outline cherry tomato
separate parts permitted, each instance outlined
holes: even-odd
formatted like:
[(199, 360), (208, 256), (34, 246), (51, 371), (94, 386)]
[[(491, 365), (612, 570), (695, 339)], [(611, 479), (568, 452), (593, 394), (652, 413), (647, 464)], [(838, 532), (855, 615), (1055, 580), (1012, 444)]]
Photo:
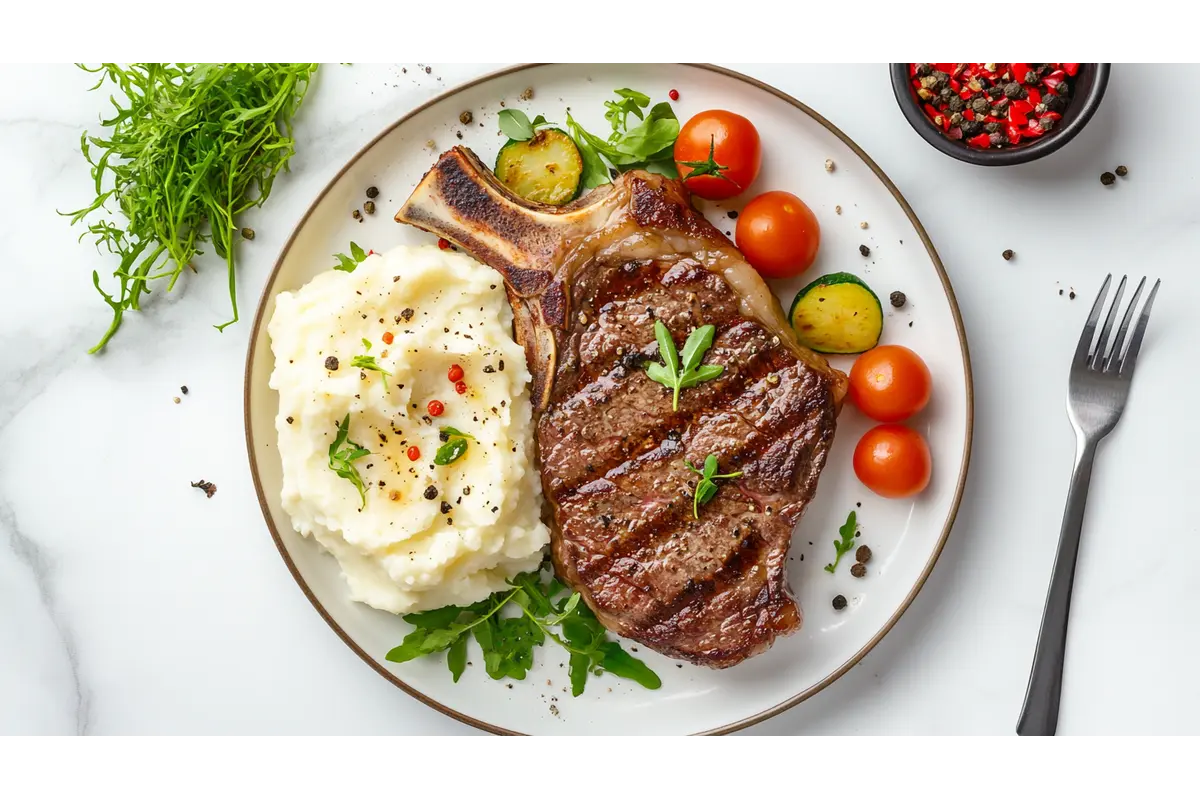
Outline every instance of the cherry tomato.
[(929, 402), (931, 394), (931, 376), (928, 368), (920, 357), (910, 349), (897, 345), (881, 345), (861, 355), (852, 366), (849, 378), (849, 392), (852, 402), (867, 416), (879, 422), (899, 422), (921, 411)]
[(685, 185), (693, 194), (706, 199), (716, 200), (729, 198), (739, 194), (750, 186), (758, 175), (761, 164), (761, 145), (759, 135), (753, 124), (742, 116), (721, 110), (709, 110), (690, 118), (680, 131), (674, 147), (674, 159)]
[(925, 489), (929, 482), (931, 473), (931, 455), (925, 440), (918, 432), (900, 424), (881, 424), (871, 429), (864, 435), (855, 448), (853, 459), (855, 473), (861, 482), (875, 493), (888, 498), (900, 498), (914, 495)]
[(771, 191), (758, 196), (745, 206), (738, 218), (735, 237), (738, 247), (751, 265), (765, 278), (789, 278), (800, 274), (814, 263), (820, 243), (820, 228), (815, 216), (806, 204), (793, 194), (782, 191)]
[(464, 370), (459, 364), (453, 364), (448, 371), (448, 381), (456, 383), (462, 380), (464, 376)]
[(440, 417), (444, 412), (444, 404), (437, 400), (431, 400), (427, 405), (428, 414), (434, 417)]

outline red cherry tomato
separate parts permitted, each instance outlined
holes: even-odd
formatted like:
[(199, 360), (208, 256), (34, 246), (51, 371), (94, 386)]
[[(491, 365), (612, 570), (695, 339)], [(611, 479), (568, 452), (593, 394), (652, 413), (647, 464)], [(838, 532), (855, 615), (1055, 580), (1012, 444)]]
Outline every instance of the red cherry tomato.
[(931, 374), (923, 361), (913, 350), (897, 345), (881, 345), (859, 356), (851, 368), (849, 379), (849, 393), (852, 401), (867, 417), (882, 422), (899, 422), (921, 411), (929, 402), (932, 389)]
[(771, 191), (758, 196), (745, 207), (738, 217), (735, 238), (738, 247), (751, 265), (765, 278), (785, 278), (797, 276), (810, 267), (816, 258), (820, 241), (820, 227), (811, 209), (795, 195), (781, 191)]
[(428, 414), (434, 417), (440, 417), (444, 412), (444, 404), (437, 400), (431, 400), (427, 405)]
[(857, 444), (853, 458), (854, 470), (860, 481), (875, 493), (888, 498), (901, 498), (914, 495), (924, 490), (929, 482), (931, 474), (931, 456), (928, 446), (921, 435), (908, 427), (897, 424), (882, 424), (868, 431)]
[(685, 186), (694, 194), (705, 199), (718, 200), (732, 197), (747, 189), (757, 177), (761, 164), (761, 145), (759, 135), (753, 124), (744, 117), (724, 110), (710, 110), (695, 115), (681, 129), (674, 147), (674, 159)]
[(458, 382), (462, 380), (464, 376), (464, 370), (459, 364), (453, 364), (448, 371), (448, 380), (451, 382)]
[(419, 447), (415, 446), (410, 446), (407, 450), (407, 456), (410, 461), (415, 461), (419, 460), (421, 454)]

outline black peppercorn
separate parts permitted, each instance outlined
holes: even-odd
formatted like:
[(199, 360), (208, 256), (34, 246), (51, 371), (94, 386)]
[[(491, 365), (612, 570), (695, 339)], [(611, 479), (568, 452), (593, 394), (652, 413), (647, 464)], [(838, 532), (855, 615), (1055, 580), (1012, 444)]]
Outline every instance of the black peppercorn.
[(436, 498), (438, 494), (438, 491), (436, 487), (430, 484), (424, 491), (423, 495), (425, 499), (431, 500)]
[(1038, 120), (1038, 124), (1042, 131), (1047, 131), (1047, 132), (1053, 129), (1055, 125), (1055, 119), (1048, 117), (1043, 117)]
[(948, 104), (951, 98), (957, 96), (955, 92), (947, 86), (941, 89), (939, 93), (939, 99), (943, 102)]
[(866, 566), (862, 563), (855, 563), (850, 569), (850, 574), (856, 578), (863, 578), (866, 574)]
[(856, 561), (861, 564), (864, 564), (870, 561), (872, 554), (871, 549), (866, 545), (862, 545), (857, 548), (855, 555)]
[(1002, 252), (1003, 259), (1007, 261), (1011, 260), (1014, 256), (1014, 252), (1010, 249), (1007, 249)]
[(976, 120), (970, 120), (964, 119), (961, 125), (961, 130), (965, 138), (969, 138), (978, 134), (982, 128), (982, 124)]
[(459, 116), (460, 123), (464, 125), (468, 125), (472, 123), (473, 119), (473, 113), (468, 110), (462, 112)]
[(847, 600), (843, 595), (839, 594), (834, 597), (832, 603), (834, 610), (840, 611), (847, 607)]
[(363, 204), (363, 209), (367, 214), (372, 215), (376, 212), (376, 205), (374, 201), (368, 200)]
[(1065, 79), (1054, 90), (1057, 95), (1063, 98), (1068, 97), (1071, 93), (1069, 85)]
[(949, 120), (952, 127), (956, 127), (961, 126), (964, 119), (963, 114), (955, 112), (951, 114)]
[(954, 93), (948, 102), (948, 107), (951, 112), (961, 112), (966, 106), (966, 105), (962, 98)]
[(451, 512), (452, 508), (451, 504), (443, 500), (440, 505), (440, 509), (441, 513), (446, 514)]
[(997, 132), (989, 134), (991, 146), (998, 147), (1002, 146), (1008, 141), (1004, 134)]
[(1106, 186), (1112, 185), (1116, 179), (1114, 174), (1110, 172), (1103, 172), (1100, 178), (1102, 184)]
[(1044, 111), (1049, 111), (1060, 112), (1064, 109), (1066, 104), (1062, 97), (1055, 94), (1048, 94), (1044, 95), (1041, 103), (1038, 105), (1045, 110), (1037, 113), (1044, 113)]
[(893, 291), (890, 295), (890, 302), (893, 307), (898, 308), (904, 307), (906, 303), (906, 295), (900, 291)]
[(1005, 96), (1010, 99), (1020, 99), (1025, 93), (1025, 89), (1018, 83), (1016, 81), (1007, 83), (1004, 87), (1003, 92)]
[(338, 359), (334, 356), (330, 356), (325, 359), (324, 365), (327, 370), (332, 371), (336, 371), (339, 367), (339, 363)]
[(995, 98), (1001, 96), (1003, 93), (1003, 87), (999, 85), (993, 85), (986, 90), (986, 94), (990, 97)]
[(1036, 83), (1037, 79), (1037, 74), (1032, 70), (1028, 70), (1023, 77), (1023, 83), (1032, 85)]
[(983, 125), (984, 132), (991, 134), (1000, 133), (1002, 126), (1000, 122), (988, 122)]
[(377, 187), (371, 185), (366, 191), (366, 197), (369, 199), (375, 199), (379, 195), (379, 191)]
[(859, 250), (860, 254), (864, 257), (869, 257), (870, 253), (870, 249), (865, 245), (860, 245)]
[(923, 63), (917, 66), (916, 71), (916, 75), (918, 78), (922, 78), (932, 75), (933, 69), (931, 65), (927, 63)]
[(1007, 113), (1007, 110), (1011, 102), (1008, 97), (1001, 97), (996, 103), (993, 108), (993, 113), (1001, 116)]
[(989, 113), (990, 109), (990, 105), (987, 99), (978, 95), (971, 102), (971, 110), (977, 115), (985, 115)]
[[(1128, 170), (1126, 166), (1122, 165), (1117, 167), (1115, 171), (1116, 175), (1120, 177), (1124, 177), (1128, 175)], [(186, 394), (186, 388), (185, 391)]]
[(356, 220), (361, 222), (363, 218), (362, 214), (360, 210), (356, 208), (352, 212), (352, 218)]

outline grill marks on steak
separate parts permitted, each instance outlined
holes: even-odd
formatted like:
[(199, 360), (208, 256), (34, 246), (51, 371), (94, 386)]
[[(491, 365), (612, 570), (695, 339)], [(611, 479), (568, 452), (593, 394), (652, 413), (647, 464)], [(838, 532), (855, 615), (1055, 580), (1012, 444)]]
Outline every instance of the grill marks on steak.
[[(794, 476), (805, 467), (821, 469), (828, 411), (828, 389), (781, 345), (778, 336), (739, 315), (737, 300), (721, 278), (687, 259), (594, 266), (595, 275), (583, 279), (600, 303), (597, 315), (581, 314), (569, 328), (549, 406), (539, 423), (538, 436), (544, 463), (555, 465), (543, 481), (564, 532), (556, 547), (556, 563), (566, 564), (575, 585), (586, 587), (604, 623), (663, 652), (716, 665), (743, 659), (746, 644), (766, 648), (777, 634), (793, 631), (801, 619), (785, 582), (787, 543), (802, 507), (793, 494)], [(629, 351), (658, 359), (652, 326), (659, 318), (674, 332), (677, 347), (694, 327), (712, 323), (718, 329), (706, 362), (725, 365), (722, 376), (681, 393), (679, 411), (671, 412), (669, 390), (622, 363)], [(723, 472), (743, 471), (741, 479), (725, 483), (696, 520), (691, 499), (698, 479), (683, 462), (700, 465), (709, 453), (717, 454)]]
[[(845, 388), (845, 376), (796, 343), (777, 301), (732, 245), (693, 209), (680, 182), (632, 171), (561, 210), (533, 205), (509, 195), (468, 150), (457, 148), (443, 155), (397, 216), (457, 243), (505, 275), (517, 338), (525, 347), (532, 375), (538, 446), (545, 499), (553, 515), (552, 555), (560, 577), (580, 594), (608, 628), (670, 655), (715, 667), (727, 667), (768, 648), (775, 638), (798, 629), (802, 618), (787, 586), (786, 564), (792, 529), (815, 490)], [(654, 320), (665, 322), (680, 349), (693, 327), (713, 323), (717, 334), (704, 362), (726, 366), (722, 376), (681, 392), (678, 410), (671, 409), (671, 391), (646, 377), (644, 365), (658, 358)], [(712, 452), (723, 472), (742, 471), (741, 478), (724, 482), (695, 519), (692, 496), (698, 479), (683, 462), (699, 465)]]

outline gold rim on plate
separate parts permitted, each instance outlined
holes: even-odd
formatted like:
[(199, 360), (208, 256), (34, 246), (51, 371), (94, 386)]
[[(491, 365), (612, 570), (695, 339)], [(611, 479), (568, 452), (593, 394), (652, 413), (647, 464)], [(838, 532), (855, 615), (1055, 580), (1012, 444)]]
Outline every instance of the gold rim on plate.
[[(855, 142), (822, 116), (786, 93), (761, 81), (721, 66), (700, 63), (683, 65), (729, 77), (766, 92), (802, 111), (848, 146), (871, 170), (898, 203), (918, 234), (939, 276), (952, 313), (963, 357), (966, 401), (966, 436), (952, 505), (935, 548), (916, 582), (895, 612), (867, 644), (822, 680), (800, 693), (772, 707), (744, 719), (702, 732), (694, 735), (722, 735), (738, 731), (773, 717), (795, 706), (831, 685), (853, 667), (882, 640), (909, 607), (928, 579), (947, 541), (961, 503), (972, 449), (974, 406), (972, 372), (965, 330), (955, 295), (944, 267), (928, 235), (905, 198), (882, 170)], [(294, 579), (317, 612), (350, 649), (380, 675), (415, 699), (455, 720), (497, 735), (523, 735), (465, 715), (421, 693), (394, 675), (358, 645), (331, 616), (311, 590), (290, 556), (272, 519), (259, 474), (250, 419), (251, 382), (250, 376), (261, 325), (280, 269), (298, 234), (328, 192), (352, 166), (381, 140), (407, 121), (428, 108), (459, 93), (496, 79), (544, 65), (532, 63), (517, 65), (488, 73), (445, 92), (418, 106), (391, 124), (360, 149), (331, 179), (312, 202), (286, 241), (264, 287), (252, 325), (244, 375), (244, 422), (250, 469), (261, 511), (277, 548)]]

